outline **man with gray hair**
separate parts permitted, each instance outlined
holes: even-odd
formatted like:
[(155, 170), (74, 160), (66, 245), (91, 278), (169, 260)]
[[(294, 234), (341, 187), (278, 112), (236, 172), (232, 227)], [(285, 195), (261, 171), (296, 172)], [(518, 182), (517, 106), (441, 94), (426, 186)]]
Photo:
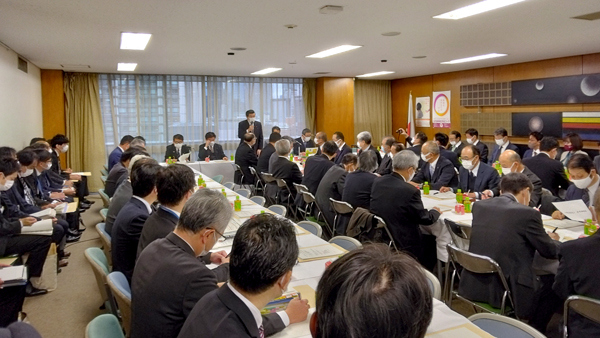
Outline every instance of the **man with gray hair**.
[(376, 148), (371, 145), (372, 139), (370, 132), (366, 131), (362, 131), (364, 132), (360, 132), (357, 136), (357, 145), (359, 146), (358, 155), (359, 155), (364, 151), (372, 151), (376, 155), (377, 161), (377, 165), (380, 165), (382, 160), (381, 156), (379, 152)]
[[(273, 177), (285, 180), (292, 193), (292, 197), (296, 195), (296, 190), (292, 183), (302, 184), (303, 176), (297, 164), (289, 160), (288, 156), (291, 151), (291, 143), (286, 139), (281, 139), (275, 143), (275, 148), (277, 157), (270, 167), (270, 172), (273, 176)], [(280, 202), (285, 202), (289, 196), (282, 196), (286, 194), (279, 193)]]
[(146, 150), (146, 143), (145, 139), (141, 136), (136, 136), (130, 143), (129, 147), (139, 147), (145, 150)]
[[(207, 254), (223, 235), (232, 216), (232, 209), (226, 197), (220, 193), (209, 189), (200, 189), (186, 202), (174, 231), (165, 238), (158, 239), (147, 246), (138, 257), (132, 280), (132, 313), (131, 338), (145, 337), (176, 338), (187, 317), (199, 299), (211, 291), (219, 288), (216, 276), (198, 257)], [(221, 264), (229, 264), (229, 257), (218, 255)]]
[(371, 197), (371, 212), (383, 218), (386, 223), (399, 250), (405, 251), (423, 263), (425, 257), (432, 254), (424, 252), (420, 225), (428, 226), (436, 222), (441, 214), (439, 208), (435, 207), (431, 210), (426, 210), (423, 205), (420, 191), (409, 183), (415, 175), (418, 167), (418, 156), (410, 150), (404, 150), (393, 156), (393, 173), (377, 178), (372, 186)]
[(458, 178), (454, 166), (451, 161), (440, 155), (440, 148), (435, 141), (427, 141), (422, 148), (420, 156), (423, 163), (421, 166), (421, 170), (416, 174), (411, 183), (417, 187), (421, 183), (428, 182), (431, 189), (438, 190), (444, 186), (454, 186), (458, 184)]

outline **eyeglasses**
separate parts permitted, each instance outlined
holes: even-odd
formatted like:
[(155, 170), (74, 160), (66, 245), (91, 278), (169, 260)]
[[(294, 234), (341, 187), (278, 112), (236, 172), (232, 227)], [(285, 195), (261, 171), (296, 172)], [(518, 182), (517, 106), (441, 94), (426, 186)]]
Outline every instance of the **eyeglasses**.
[(206, 229), (211, 229), (215, 231), (216, 233), (220, 235), (220, 237), (224, 237), (224, 234), (221, 233), (214, 228), (208, 228)]

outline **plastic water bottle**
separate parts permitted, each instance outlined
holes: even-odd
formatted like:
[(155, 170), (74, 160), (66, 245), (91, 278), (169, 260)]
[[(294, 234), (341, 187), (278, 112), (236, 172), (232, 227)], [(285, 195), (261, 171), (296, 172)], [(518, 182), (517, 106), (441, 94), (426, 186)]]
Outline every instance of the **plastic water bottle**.
[(425, 180), (423, 187), (423, 191), (424, 195), (429, 195), (430, 191), (430, 187), (428, 182), (426, 181)]
[(469, 197), (466, 197), (464, 204), (465, 209), (465, 213), (471, 213), (472, 211), (472, 205), (470, 200)]
[(237, 211), (241, 211), (242, 208), (241, 201), (239, 198), (239, 196), (236, 196), (236, 200), (234, 202), (234, 210)]
[(463, 202), (463, 197), (461, 189), (457, 189), (456, 195), (456, 199), (457, 203), (462, 204)]
[(222, 189), (222, 194), (225, 196), (227, 196), (225, 189)]

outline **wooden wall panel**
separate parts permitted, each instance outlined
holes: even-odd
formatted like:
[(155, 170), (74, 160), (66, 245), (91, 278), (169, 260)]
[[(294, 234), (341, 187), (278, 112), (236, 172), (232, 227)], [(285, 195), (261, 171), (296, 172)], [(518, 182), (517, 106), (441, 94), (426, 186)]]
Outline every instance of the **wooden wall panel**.
[[(42, 101), (43, 125), (43, 137), (49, 139), (58, 134), (66, 134), (66, 126), (65, 105), (63, 81), (63, 71), (59, 70), (43, 70), (42, 68), (41, 73)], [(65, 154), (61, 154), (60, 158), (65, 167), (67, 164), (67, 160)]]
[(582, 56), (572, 56), (574, 57), (569, 57), (545, 60), (494, 67), (494, 82), (499, 82), (523, 80), (539, 78), (556, 77), (576, 75), (580, 75), (582, 70)]
[(316, 121), (317, 131), (324, 131), (330, 140), (334, 132), (340, 131), (344, 134), (346, 143), (350, 145), (355, 143), (354, 118), (354, 80), (351, 78), (317, 78), (317, 85), (316, 110)]

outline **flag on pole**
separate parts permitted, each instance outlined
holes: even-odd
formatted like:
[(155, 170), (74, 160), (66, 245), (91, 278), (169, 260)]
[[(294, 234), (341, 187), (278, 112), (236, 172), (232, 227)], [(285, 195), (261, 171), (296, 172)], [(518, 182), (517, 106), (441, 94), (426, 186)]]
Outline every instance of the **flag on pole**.
[[(413, 110), (412, 96), (412, 92), (409, 93), (408, 115), (408, 120), (407, 124), (406, 133), (412, 138), (414, 138), (416, 131), (415, 133), (415, 128)], [(407, 148), (409, 145), (407, 141), (407, 143)]]

